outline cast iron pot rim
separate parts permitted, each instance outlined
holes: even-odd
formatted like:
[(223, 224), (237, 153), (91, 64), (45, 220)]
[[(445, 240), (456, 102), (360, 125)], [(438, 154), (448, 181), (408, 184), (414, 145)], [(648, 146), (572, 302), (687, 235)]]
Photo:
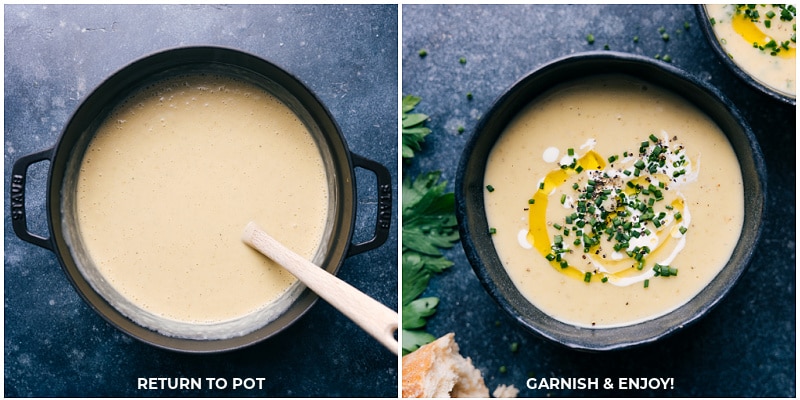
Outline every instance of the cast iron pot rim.
[[(752, 131), (732, 103), (716, 89), (703, 83), (688, 73), (669, 64), (633, 54), (610, 51), (592, 51), (574, 54), (555, 59), (537, 68), (513, 84), (498, 97), (478, 124), (468, 141), (459, 162), (455, 185), (456, 212), (462, 244), (465, 254), (481, 284), (499, 306), (522, 326), (537, 336), (571, 349), (594, 352), (626, 349), (652, 343), (680, 330), (699, 319), (713, 309), (730, 290), (748, 267), (761, 233), (766, 204), (766, 168), (760, 148)], [(682, 306), (662, 316), (628, 326), (612, 328), (584, 328), (563, 323), (545, 314), (524, 299), (508, 277), (494, 250), (483, 210), (483, 168), (490, 150), (500, 133), (486, 132), (494, 117), (507, 106), (512, 110), (511, 115), (516, 114), (522, 106), (532, 101), (540, 92), (528, 93), (521, 105), (509, 104), (525, 84), (564, 68), (575, 68), (576, 64), (590, 62), (604, 67), (596, 74), (613, 73), (604, 68), (618, 68), (622, 65), (635, 73), (625, 72), (671, 91), (675, 91), (685, 98), (685, 89), (664, 86), (657, 77), (641, 77), (642, 72), (631, 66), (639, 66), (658, 71), (660, 77), (669, 77), (672, 82), (687, 85), (699, 96), (712, 99), (741, 131), (741, 139), (746, 142), (748, 161), (752, 161), (754, 179), (751, 183), (755, 186), (756, 193), (748, 193), (745, 197), (745, 218), (740, 239), (728, 263), (703, 291)], [(700, 305), (698, 311), (664, 327), (658, 327), (661, 323), (673, 318), (713, 288), (714, 294), (709, 301)], [(655, 331), (630, 340), (596, 341), (596, 335), (624, 334), (647, 328)], [(524, 306), (535, 311), (535, 315), (527, 315), (512, 304), (508, 294), (524, 301)], [(481, 160), (474, 162), (476, 149), (486, 134), (491, 135), (488, 149), (479, 148)], [(737, 151), (746, 191), (748, 182), (741, 155)], [(481, 169), (480, 176), (469, 178), (468, 172), (478, 173), (470, 168), (476, 162)], [(570, 329), (569, 334), (549, 329), (547, 324), (554, 324), (561, 329)], [(563, 81), (545, 83), (543, 91)], [(478, 226), (470, 226), (471, 216), (479, 221)], [(749, 247), (741, 242), (746, 235), (750, 240)], [(730, 265), (735, 256), (740, 263)], [(494, 278), (499, 276), (503, 282), (496, 282)], [(504, 126), (508, 123), (501, 121), (498, 126)], [(471, 191), (478, 191), (474, 196), (470, 196)], [(722, 281), (723, 274), (730, 279)], [(750, 211), (748, 200), (753, 204)], [(487, 244), (483, 249), (478, 244)], [(756, 222), (748, 224), (750, 218)], [(539, 319), (547, 323), (542, 325)]]
[[(128, 73), (145, 79), (157, 73), (143, 74), (135, 69), (156, 58), (171, 57), (177, 61), (168, 61), (168, 68), (160, 67), (162, 71), (187, 65), (226, 65), (243, 70), (248, 70), (278, 84), (293, 96), (303, 105), (319, 128), (321, 135), (319, 146), (328, 146), (336, 179), (336, 193), (331, 193), (337, 200), (332, 221), (331, 243), (325, 257), (325, 269), (335, 275), (347, 257), (380, 246), (386, 238), (378, 239), (379, 233), (370, 241), (357, 244), (352, 243), (356, 216), (355, 166), (370, 169), (378, 176), (379, 184), (389, 173), (382, 165), (351, 152), (338, 125), (323, 102), (302, 82), (283, 68), (272, 62), (243, 50), (219, 46), (181, 46), (155, 51), (144, 55), (119, 68), (103, 80), (83, 99), (66, 124), (59, 138), (51, 148), (19, 159), (17, 163), (23, 164), (23, 159), (28, 159), (30, 164), (39, 160), (49, 160), (46, 194), (47, 207), (46, 214), (49, 238), (42, 238), (23, 230), (17, 233), (22, 239), (50, 250), (55, 253), (66, 276), (86, 304), (117, 329), (140, 341), (163, 349), (187, 353), (221, 353), (247, 347), (272, 337), (292, 325), (310, 310), (319, 297), (306, 288), (280, 316), (250, 333), (226, 339), (208, 340), (171, 337), (141, 326), (124, 316), (91, 286), (76, 268), (74, 259), (66, 243), (62, 231), (61, 191), (66, 167), (72, 157), (75, 144), (86, 132), (70, 135), (70, 145), (64, 144), (67, 133), (77, 129), (73, 125), (78, 115), (86, 114), (100, 116), (105, 115), (102, 106), (94, 111), (86, 111), (92, 98), (104, 91), (111, 91), (111, 82)], [(242, 57), (272, 71), (273, 75), (265, 75), (241, 63), (242, 59), (230, 60), (235, 57)], [(205, 60), (184, 61), (179, 56), (199, 53), (216, 56)], [(127, 84), (127, 88), (140, 86), (139, 80)], [(335, 236), (342, 231), (346, 237)], [(372, 168), (380, 168), (386, 171), (378, 171)], [(331, 148), (333, 142), (338, 148)]]
[(796, 105), (796, 99), (790, 96), (771, 88), (757, 80), (731, 59), (727, 54), (717, 38), (709, 21), (709, 18), (704, 4), (695, 4), (695, 9), (697, 18), (704, 36), (719, 60), (738, 78), (754, 89), (772, 98), (787, 104)]

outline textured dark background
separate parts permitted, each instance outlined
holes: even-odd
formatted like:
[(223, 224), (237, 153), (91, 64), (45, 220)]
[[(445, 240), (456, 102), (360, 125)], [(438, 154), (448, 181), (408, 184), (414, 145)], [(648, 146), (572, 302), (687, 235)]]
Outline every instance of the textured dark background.
[[(707, 397), (795, 396), (796, 385), (795, 164), (796, 107), (782, 104), (744, 85), (716, 58), (701, 32), (692, 5), (533, 5), (493, 6), (469, 5), (403, 5), (402, 10), (402, 93), (423, 97), (416, 110), (432, 117), (427, 125), (433, 130), (423, 150), (403, 173), (409, 177), (426, 170), (440, 170), (452, 189), (460, 152), (479, 119), (502, 92), (533, 69), (557, 57), (590, 50), (602, 50), (606, 43), (611, 50), (651, 56), (669, 54), (673, 65), (720, 89), (739, 109), (755, 133), (763, 151), (768, 171), (768, 210), (761, 240), (749, 269), (725, 299), (700, 322), (651, 346), (604, 354), (591, 354), (564, 349), (534, 337), (505, 315), (481, 287), (459, 245), (446, 253), (456, 266), (432, 279), (427, 295), (440, 296), (437, 314), (429, 321), (429, 331), (437, 336), (453, 331), (462, 350), (482, 371), (491, 391), (500, 384), (512, 384), (521, 389), (519, 397), (568, 396), (648, 397), (652, 396)], [(530, 390), (526, 388), (527, 377), (600, 378), (601, 390)], [(674, 386), (666, 390), (602, 390), (604, 378), (674, 378)], [(660, 26), (671, 36), (668, 42), (661, 40)], [(590, 32), (597, 38), (591, 46), (585, 38)], [(520, 349), (513, 354), (508, 347), (516, 341)], [(417, 53), (424, 48), (429, 54), (422, 59)], [(468, 102), (465, 93), (472, 92), (475, 98)], [(458, 126), (466, 128), (463, 134), (458, 133)], [(467, 64), (458, 63), (463, 56)]]
[[(79, 297), (62, 272), (54, 253), (20, 241), (11, 231), (8, 202), (10, 167), (18, 157), (53, 146), (75, 108), (103, 79), (134, 60), (162, 49), (191, 45), (218, 45), (235, 48), (263, 57), (292, 73), (310, 88), (329, 109), (353, 151), (386, 165), (397, 182), (398, 5), (274, 6), (53, 6), (7, 5), (5, 9), (5, 193), (4, 368), (6, 397), (173, 396), (245, 396), (312, 397), (343, 396), (392, 397), (397, 396), (398, 359), (329, 305), (320, 301), (297, 323), (271, 339), (240, 351), (218, 355), (196, 356), (163, 351), (129, 338), (101, 319)], [(390, 240), (379, 249), (346, 259), (338, 276), (394, 309), (397, 305), (397, 219), (393, 218)], [(213, 390), (191, 391), (136, 391), (137, 377), (242, 378), (265, 378), (263, 390)], [(356, 226), (356, 240), (368, 239), (373, 229), (377, 197), (373, 174), (357, 169), (360, 214)], [(31, 230), (46, 235), (44, 191), (47, 163), (31, 168), (27, 200)]]

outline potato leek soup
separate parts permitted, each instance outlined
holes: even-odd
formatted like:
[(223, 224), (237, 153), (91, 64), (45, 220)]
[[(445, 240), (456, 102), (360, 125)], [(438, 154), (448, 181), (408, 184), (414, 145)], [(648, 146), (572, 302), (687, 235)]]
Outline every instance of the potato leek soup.
[(742, 230), (744, 207), (742, 179), (738, 161), (725, 135), (707, 116), (676, 95), (651, 84), (623, 75), (601, 75), (562, 84), (544, 93), (524, 108), (507, 126), (490, 153), (484, 178), (486, 215), (498, 257), (519, 291), (535, 306), (560, 321), (577, 326), (603, 328), (629, 325), (663, 315), (689, 301), (716, 276), (728, 261)]
[(720, 43), (733, 61), (756, 80), (769, 87), (792, 98), (796, 97), (796, 9), (794, 5), (750, 5), (710, 4), (705, 6), (713, 30)]
[(248, 221), (253, 220), (294, 251), (311, 260), (319, 251), (328, 218), (328, 185), (322, 156), (311, 133), (288, 106), (260, 87), (228, 77), (205, 74), (172, 77), (148, 86), (130, 97), (107, 117), (92, 139), (81, 162), (77, 186), (76, 209), (81, 240), (90, 260), (81, 266), (82, 272), (108, 301), (135, 322), (170, 336), (205, 339), (220, 339), (244, 334), (266, 324), (286, 309), (303, 288), (290, 273), (241, 242), (241, 234)]

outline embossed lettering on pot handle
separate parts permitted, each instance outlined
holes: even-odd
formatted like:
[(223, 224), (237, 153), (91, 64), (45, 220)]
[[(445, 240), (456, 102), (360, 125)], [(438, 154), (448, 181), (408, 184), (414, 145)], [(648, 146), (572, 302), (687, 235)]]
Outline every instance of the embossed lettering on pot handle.
[(51, 160), (52, 148), (42, 151), (30, 154), (22, 157), (15, 162), (12, 168), (12, 173), (10, 187), (10, 211), (13, 229), (15, 233), (20, 239), (47, 249), (52, 251), (53, 247), (50, 238), (46, 238), (33, 233), (28, 230), (27, 221), (27, 216), (25, 208), (25, 186), (28, 167), (35, 163), (47, 160)]
[(391, 176), (387, 168), (381, 164), (353, 153), (351, 153), (354, 166), (366, 169), (372, 171), (375, 175), (377, 179), (377, 188), (378, 204), (375, 230), (372, 238), (362, 243), (351, 243), (347, 255), (349, 257), (367, 251), (374, 249), (382, 245), (388, 239), (391, 222), (392, 210), (392, 195)]

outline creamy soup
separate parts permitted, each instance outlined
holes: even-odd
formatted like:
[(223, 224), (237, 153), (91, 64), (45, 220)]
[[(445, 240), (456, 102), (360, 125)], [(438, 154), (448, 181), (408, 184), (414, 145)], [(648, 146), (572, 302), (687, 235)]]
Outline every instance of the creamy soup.
[(244, 334), (265, 324), (286, 309), (302, 288), (290, 273), (241, 242), (241, 234), (248, 221), (255, 221), (293, 251), (311, 260), (318, 254), (328, 219), (328, 186), (322, 156), (311, 134), (293, 111), (267, 91), (245, 82), (222, 76), (199, 74), (170, 78), (146, 87), (116, 108), (98, 129), (81, 162), (75, 204), (82, 244), (88, 256), (80, 267), (97, 291), (135, 322), (171, 336), (208, 339), (224, 338)]
[(795, 8), (791, 5), (748, 5), (710, 4), (705, 6), (715, 34), (730, 58), (746, 72), (764, 85), (793, 98), (796, 96), (796, 29)]
[(647, 83), (619, 75), (604, 75), (566, 83), (539, 96), (510, 122), (490, 153), (484, 178), (486, 215), (497, 254), (519, 291), (535, 306), (560, 321), (579, 326), (601, 328), (627, 325), (661, 316), (689, 301), (717, 275), (727, 262), (740, 235), (744, 211), (742, 179), (737, 159), (724, 134), (706, 115), (673, 94)]

